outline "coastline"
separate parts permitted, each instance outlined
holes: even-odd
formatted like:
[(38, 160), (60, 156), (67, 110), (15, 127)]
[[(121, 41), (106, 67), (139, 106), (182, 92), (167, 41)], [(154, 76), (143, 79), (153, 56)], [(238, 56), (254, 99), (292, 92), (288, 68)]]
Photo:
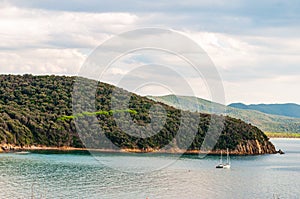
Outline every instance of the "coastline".
[[(31, 145), (33, 146), (26, 146), (20, 147), (22, 146), (8, 145), (0, 145), (0, 153), (11, 153), (25, 151), (59, 151), (63, 152), (82, 151), (92, 152), (111, 153), (137, 153), (158, 154), (166, 154), (183, 155), (181, 154), (195, 155), (199, 154), (200, 155), (220, 155), (220, 154), (225, 152), (225, 150), (202, 151), (200, 150), (192, 150), (172, 149), (168, 150), (164, 149), (159, 150), (149, 149), (145, 150), (139, 149), (105, 149), (83, 148), (79, 148), (63, 146), (64, 147), (58, 147), (40, 146), (42, 145), (37, 146)], [(246, 153), (242, 153), (236, 150), (229, 151), (230, 156), (231, 155), (257, 155), (272, 154), (276, 154), (274, 153), (252, 154)]]
[(300, 138), (286, 137), (270, 137), (270, 140), (299, 140)]
[(293, 133), (277, 132), (263, 132), (270, 138), (285, 138), (296, 139), (300, 139), (300, 133)]

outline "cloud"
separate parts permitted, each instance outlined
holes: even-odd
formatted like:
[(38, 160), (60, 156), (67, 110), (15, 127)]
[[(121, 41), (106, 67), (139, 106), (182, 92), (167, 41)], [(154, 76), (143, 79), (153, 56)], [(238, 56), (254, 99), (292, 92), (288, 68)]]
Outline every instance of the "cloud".
[(7, 4), (1, 4), (0, 9), (0, 72), (5, 73), (27, 73), (42, 74), (48, 73), (65, 74), (63, 73), (75, 75), (78, 71), (86, 56), (92, 49), (110, 37), (115, 34), (134, 24), (137, 19), (137, 16), (127, 13), (81, 13), (52, 11), (37, 9), (23, 9)]
[(202, 32), (187, 32), (186, 34), (196, 41), (202, 46), (219, 69), (225, 81), (250, 81), (254, 79), (267, 78), (272, 78), (280, 76), (291, 76), (295, 74), (300, 74), (300, 69), (298, 66), (300, 62), (300, 58), (299, 54), (300, 50), (300, 38), (297, 39), (293, 38), (269, 37), (245, 36), (228, 35), (226, 34)]
[(111, 34), (115, 34), (127, 28), (137, 20), (137, 16), (127, 13), (80, 13), (68, 12), (48, 11), (36, 9), (23, 9), (12, 6), (0, 7), (0, 32), (1, 36), (0, 41), (0, 48), (27, 48), (50, 47), (75, 48), (89, 48), (94, 47), (102, 41), (108, 38)]
[(299, 94), (298, 96), (300, 74), (296, 74), (288, 77), (284, 76), (281, 76), (270, 78), (253, 79), (252, 81), (248, 82), (244, 81), (236, 82), (229, 82), (227, 81), (223, 83), (225, 88), (226, 100), (227, 104), (234, 102), (243, 102), (248, 104), (257, 103), (285, 103), (294, 102), (299, 103)]
[[(154, 20), (150, 24), (157, 25), (170, 26), (177, 29), (186, 27), (213, 32), (223, 32), (233, 34), (257, 34), (264, 35), (266, 29), (272, 29), (271, 34), (283, 34), (279, 31), (283, 27), (288, 30), (291, 26), (299, 26), (299, 13), (300, 5), (299, 1), (295, 0), (284, 1), (280, 0), (256, 0), (252, 1), (242, 0), (231, 0), (227, 1), (217, 0), (205, 1), (191, 0), (185, 1), (175, 0), (171, 3), (166, 0), (152, 2), (147, 0), (129, 0), (125, 2), (121, 0), (100, 1), (94, 0), (87, 2), (83, 0), (74, 0), (61, 2), (57, 0), (29, 0), (25, 1), (11, 0), (10, 3), (19, 7), (28, 9), (40, 9), (50, 11), (79, 12), (94, 13), (130, 13), (141, 16), (150, 15), (154, 16)], [(291, 30), (285, 33), (291, 34)], [(141, 25), (150, 25), (148, 23)]]
[(98, 12), (153, 12), (157, 11), (170, 12), (174, 12), (192, 10), (194, 11), (199, 10), (212, 8), (216, 9), (234, 7), (238, 7), (240, 0), (230, 0), (230, 2), (226, 2), (218, 0), (204, 1), (191, 0), (187, 1), (183, 1), (175, 0), (172, 4), (167, 0), (162, 0), (158, 2), (150, 2), (147, 0), (128, 0), (125, 4), (123, 0), (100, 1), (96, 0), (90, 0), (88, 4), (85, 0), (80, 0), (66, 1), (62, 2), (58, 0), (43, 0), (45, 1), (33, 0), (22, 1), (16, 0), (10, 0), (13, 4), (20, 7), (29, 8), (39, 8), (47, 10), (70, 11)]
[[(176, 0), (171, 3), (167, 0), (163, 0), (155, 3), (147, 0), (130, 0), (126, 3), (122, 0), (101, 1), (93, 0), (88, 2), (81, 0), (64, 1), (50, 0), (41, 1), (37, 0), (20, 1), (16, 0), (0, 2), (0, 72), (4, 73), (65, 74), (75, 75), (86, 58), (96, 46), (119, 33), (139, 27), (147, 27), (151, 26), (171, 28), (183, 32), (197, 42), (209, 55), (217, 67), (224, 82), (227, 97), (229, 102), (234, 101), (257, 102), (272, 101), (272, 95), (276, 101), (290, 101), (299, 102), (300, 96), (296, 94), (300, 70), (300, 36), (299, 16), (300, 4), (297, 0), (284, 1), (278, 0), (248, 1), (240, 0), (222, 1), (218, 0), (206, 1), (191, 0), (187, 1), (180, 1)], [(118, 64), (124, 64), (125, 68), (117, 68), (111, 71), (114, 79), (126, 74), (132, 65), (150, 63), (154, 60), (161, 63), (180, 64), (178, 60), (167, 56), (163, 58), (139, 56), (134, 56)], [(188, 82), (196, 87), (197, 81), (192, 76), (188, 76)], [(165, 76), (166, 80), (173, 81), (172, 77)], [(276, 93), (285, 93), (277, 97)]]
[(16, 53), (14, 51), (0, 52), (0, 71), (3, 73), (13, 73), (22, 74), (26, 73), (43, 74), (55, 74), (76, 75), (79, 69), (86, 57), (86, 56), (81, 53), (77, 50), (65, 49), (30, 49), (28, 50), (23, 50)]

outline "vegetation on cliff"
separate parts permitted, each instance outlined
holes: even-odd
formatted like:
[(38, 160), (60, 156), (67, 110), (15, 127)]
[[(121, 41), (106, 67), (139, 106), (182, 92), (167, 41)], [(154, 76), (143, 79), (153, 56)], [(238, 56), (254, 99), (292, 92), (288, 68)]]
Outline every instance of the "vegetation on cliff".
[[(237, 119), (207, 114), (195, 113), (185, 111), (181, 111), (175, 108), (126, 91), (108, 84), (98, 82), (95, 97), (95, 107), (98, 112), (88, 112), (84, 107), (76, 107), (82, 115), (73, 115), (72, 110), (72, 94), (75, 77), (56, 76), (8, 75), (0, 75), (0, 144), (12, 144), (21, 146), (30, 145), (85, 147), (86, 143), (91, 147), (98, 148), (100, 139), (104, 137), (109, 139), (111, 143), (121, 148), (146, 150), (149, 149), (159, 149), (169, 144), (180, 149), (185, 149), (187, 143), (189, 143), (188, 149), (193, 150), (198, 150), (203, 142), (206, 134), (209, 130), (214, 131), (219, 131), (222, 127), (222, 132), (213, 150), (225, 149), (228, 148), (243, 153), (242, 149), (247, 148), (248, 143), (258, 143), (256, 148), (262, 148), (259, 153), (274, 153), (276, 148), (268, 141), (268, 137), (256, 127)], [(116, 118), (123, 118), (124, 115), (129, 114), (134, 124), (140, 126), (147, 126), (153, 119), (149, 112), (153, 105), (158, 105), (164, 108), (167, 117), (163, 118), (163, 112), (157, 114), (158, 120), (165, 120), (165, 123), (161, 129), (156, 128), (154, 123), (147, 136), (133, 136), (145, 133), (139, 128), (135, 129), (134, 135), (126, 133), (126, 129), (131, 130), (132, 123), (125, 121), (122, 127), (118, 126)], [(116, 112), (111, 109), (111, 101), (114, 100), (116, 104), (122, 103), (122, 99), (114, 97), (113, 92), (120, 94), (117, 96), (129, 95), (130, 97), (128, 109)], [(75, 119), (86, 133), (79, 136), (75, 126)], [(93, 91), (87, 83), (84, 89), (86, 93)], [(181, 129), (181, 125), (186, 125), (183, 132), (178, 133)], [(99, 125), (102, 130), (97, 132)], [(255, 153), (260, 150), (251, 150)], [(196, 134), (193, 134), (193, 130), (196, 130)], [(156, 129), (158, 133), (152, 132)], [(77, 118), (79, 116), (85, 119)], [(246, 150), (245, 153), (251, 153)], [(180, 123), (185, 120), (184, 124)]]

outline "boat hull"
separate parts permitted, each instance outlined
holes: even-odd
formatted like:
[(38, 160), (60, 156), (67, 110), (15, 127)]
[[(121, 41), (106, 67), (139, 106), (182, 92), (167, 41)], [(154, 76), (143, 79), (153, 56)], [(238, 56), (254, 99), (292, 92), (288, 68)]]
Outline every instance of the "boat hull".
[(229, 165), (224, 165), (223, 168), (226, 169), (230, 169), (230, 165), (228, 164)]
[(221, 164), (220, 164), (215, 167), (217, 168), (223, 168), (225, 166)]

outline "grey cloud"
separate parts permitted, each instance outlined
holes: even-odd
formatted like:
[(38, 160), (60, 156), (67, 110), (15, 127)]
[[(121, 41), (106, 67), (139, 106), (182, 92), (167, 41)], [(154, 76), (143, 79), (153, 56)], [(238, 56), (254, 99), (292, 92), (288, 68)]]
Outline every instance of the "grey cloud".
[(216, 0), (206, 1), (192, 0), (186, 1), (176, 0), (171, 2), (168, 0), (155, 1), (141, 0), (127, 0), (126, 3), (122, 0), (101, 1), (95, 0), (86, 1), (84, 0), (72, 0), (68, 1), (52, 0), (46, 0), (42, 1), (38, 0), (29, 0), (25, 1), (17, 0), (12, 0), (8, 2), (20, 7), (35, 8), (49, 10), (69, 11), (90, 12), (120, 12), (143, 13), (172, 13), (180, 15), (188, 15), (197, 17), (199, 13), (217, 17), (224, 16), (231, 16), (237, 18), (241, 17), (252, 18), (255, 23), (264, 25), (267, 23), (278, 24), (282, 24), (286, 22), (286, 20), (297, 22), (296, 19), (299, 19), (300, 2), (296, 0), (283, 1), (279, 0), (256, 0), (252, 1), (244, 0), (236, 0), (224, 1)]

